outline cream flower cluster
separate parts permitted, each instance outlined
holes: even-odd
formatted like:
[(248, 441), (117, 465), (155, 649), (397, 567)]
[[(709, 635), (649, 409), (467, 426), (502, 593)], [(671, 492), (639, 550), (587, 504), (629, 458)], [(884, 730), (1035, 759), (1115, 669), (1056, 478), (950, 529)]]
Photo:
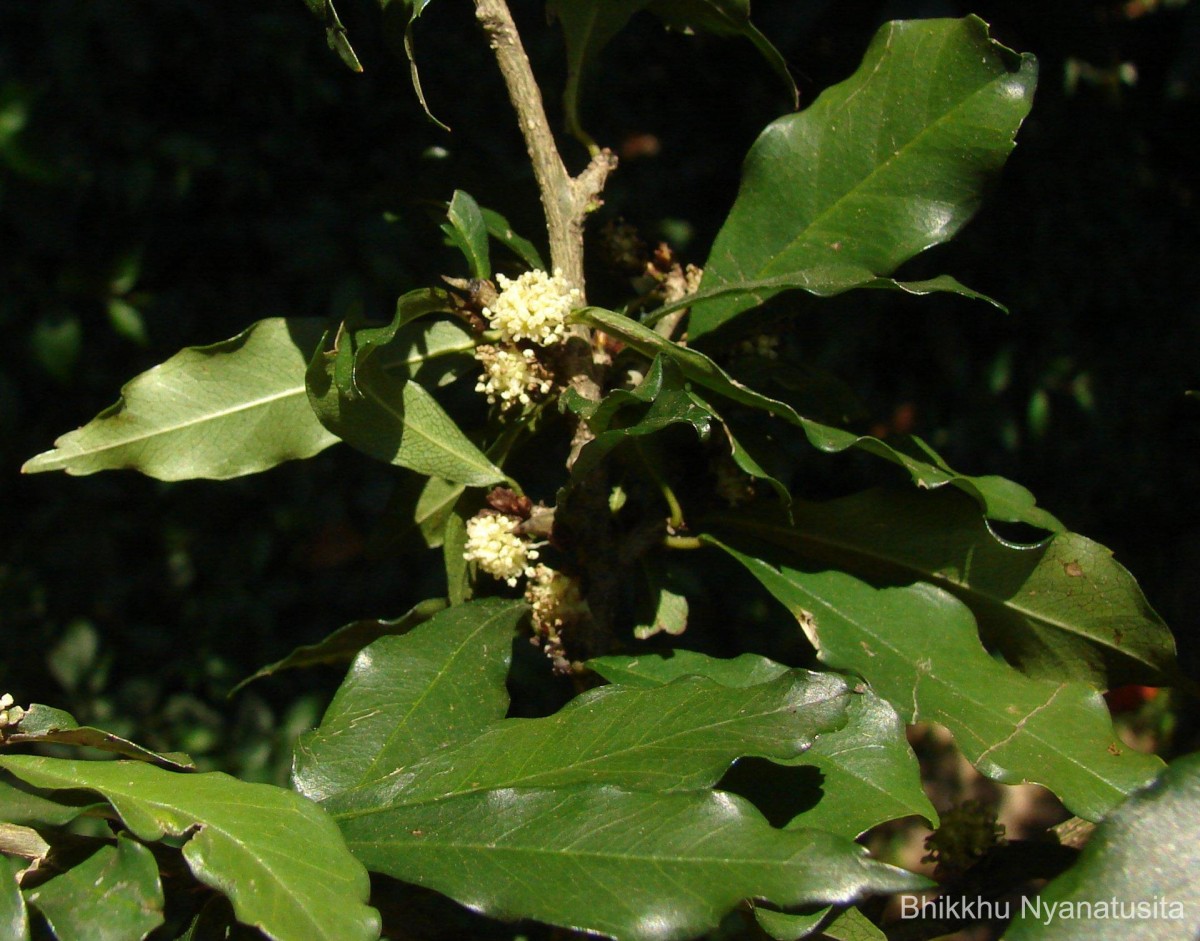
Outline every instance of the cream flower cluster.
[(535, 629), (553, 641), (558, 641), (560, 629), (570, 622), (577, 620), (587, 612), (587, 603), (583, 598), (579, 579), (559, 572), (543, 564), (537, 564), (525, 591), (525, 599), (530, 603), (532, 610), (531, 616)]
[(565, 318), (579, 302), (581, 297), (579, 290), (570, 286), (557, 269), (553, 276), (536, 269), (524, 273), (514, 281), (501, 274), (496, 277), (502, 290), (491, 306), (482, 309), (492, 328), (499, 331), (503, 339), (513, 343), (525, 340), (544, 346), (560, 342), (566, 330)]
[(15, 726), (21, 722), (27, 712), (22, 707), (14, 705), (14, 700), (11, 694), (5, 693), (0, 698), (0, 729), (7, 729)]
[(531, 393), (544, 395), (550, 392), (553, 384), (549, 374), (537, 361), (533, 349), (511, 350), (485, 345), (476, 348), (474, 357), (484, 365), (484, 373), (474, 389), (486, 395), (489, 404), (499, 403), (503, 411), (518, 405), (528, 405), (531, 401)]
[(517, 518), (504, 514), (483, 512), (467, 520), (467, 540), (464, 553), (464, 560), (476, 562), (481, 570), (513, 587), (522, 575), (530, 576), (535, 572), (529, 562), (536, 559), (539, 554), (532, 544), (516, 531), (519, 522)]

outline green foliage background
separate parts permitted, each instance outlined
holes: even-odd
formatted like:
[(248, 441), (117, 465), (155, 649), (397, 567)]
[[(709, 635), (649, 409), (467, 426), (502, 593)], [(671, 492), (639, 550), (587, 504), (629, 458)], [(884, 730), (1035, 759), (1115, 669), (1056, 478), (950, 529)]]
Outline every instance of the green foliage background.
[[(358, 617), (400, 612), (442, 590), (439, 558), (373, 557), (367, 538), (393, 487), (394, 471), (342, 451), (235, 482), (162, 484), (134, 475), (18, 478), (20, 463), (113, 401), (122, 381), (187, 345), (217, 341), (266, 316), (389, 315), (395, 298), (431, 269), (463, 274), (437, 231), (438, 200), (460, 187), (508, 216), (519, 232), (538, 233), (536, 189), (493, 63), (465, 4), (434, 4), (420, 20), (418, 54), (429, 108), (455, 132), (431, 124), (409, 92), (400, 21), (379, 37), (374, 1), (339, 4), (366, 72), (344, 70), (296, 0), (146, 3), (123, 0), (7, 0), (0, 8), (0, 316), (7, 354), (0, 361), (0, 623), (5, 641), (0, 686), (22, 703), (36, 696), (158, 748), (178, 748), (245, 777), (283, 781), (289, 738), (315, 722), (336, 681), (335, 673), (280, 677), (226, 701), (226, 692), (261, 665)], [(1009, 316), (954, 298), (912, 300), (863, 292), (819, 305), (795, 334), (816, 361), (855, 382), (875, 422), (905, 422), (907, 413), (954, 467), (1014, 477), (1069, 526), (1113, 548), (1176, 633), (1185, 670), (1199, 665), (1192, 585), (1200, 559), (1199, 403), (1183, 394), (1199, 386), (1197, 167), (1187, 147), (1200, 93), (1200, 8), (1193, 4), (1132, 20), (1113, 18), (1109, 2), (755, 2), (755, 21), (790, 61), (804, 101), (851, 72), (882, 19), (980, 13), (1000, 41), (1040, 57), (1042, 86), (998, 191), (960, 238), (904, 269), (910, 279), (947, 271), (1011, 307)], [(668, 238), (690, 261), (701, 261), (736, 191), (740, 159), (762, 126), (788, 106), (777, 79), (747, 43), (665, 35), (656, 21), (642, 16), (608, 49), (583, 101), (588, 132), (625, 152), (602, 215), (624, 214), (651, 242)], [(693, 601), (689, 643), (727, 656), (749, 646), (787, 661), (799, 642), (764, 602), (740, 606), (725, 567), (721, 595)], [(513, 4), (543, 84), (560, 88), (565, 75), (558, 35), (541, 24), (541, 2)], [(1065, 87), (1070, 58), (1111, 71), (1112, 82)], [(594, 302), (623, 297), (623, 282), (597, 265), (589, 277)], [(1117, 84), (1114, 64), (1134, 62), (1138, 84)]]

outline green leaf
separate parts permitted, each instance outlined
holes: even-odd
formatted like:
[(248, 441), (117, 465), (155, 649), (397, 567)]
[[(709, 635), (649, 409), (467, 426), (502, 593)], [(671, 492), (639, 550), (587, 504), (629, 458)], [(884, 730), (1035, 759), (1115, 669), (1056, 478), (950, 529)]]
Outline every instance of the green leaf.
[(702, 676), (729, 687), (746, 687), (770, 682), (789, 672), (790, 668), (761, 656), (747, 653), (731, 659), (716, 658), (684, 649), (674, 649), (668, 653), (633, 656), (604, 656), (589, 660), (586, 665), (611, 683), (646, 688), (663, 685), (685, 676)]
[(777, 519), (729, 514), (708, 521), (717, 532), (741, 533), (791, 549), (812, 563), (831, 565), (876, 582), (928, 581), (948, 590), (972, 609), (986, 645), (1000, 651), (1010, 663), (1036, 678), (1082, 680), (1103, 689), (1132, 684), (1165, 685), (1180, 676), (1172, 633), (1143, 596), (1135, 580), (1104, 547), (1075, 533), (1058, 533), (1036, 546), (1013, 546), (997, 539), (967, 500), (952, 491), (928, 493), (882, 488), (827, 503), (796, 503), (793, 508), (794, 527)]
[(27, 903), (42, 913), (58, 941), (138, 941), (164, 922), (164, 900), (156, 863), (149, 849), (122, 833), (118, 835), (116, 847), (104, 846), (86, 860), (47, 882), (26, 892)]
[[(856, 74), (826, 91), (804, 112), (779, 119), (764, 131), (747, 157), (740, 193), (712, 248), (701, 288), (777, 279), (792, 282), (693, 304), (688, 335), (694, 340), (789, 286), (834, 294), (850, 282), (888, 275), (913, 256), (952, 237), (977, 211), (985, 184), (997, 174), (1014, 145), (1014, 136), (1031, 106), (1037, 70), (1032, 56), (1020, 56), (989, 39), (986, 23), (974, 16), (959, 20), (917, 20), (888, 22), (876, 35)], [(956, 282), (937, 280), (918, 290), (960, 289)]]
[(415, 25), (417, 20), (432, 0), (378, 0), (386, 11), (392, 4), (397, 4), (406, 12), (408, 17), (404, 35), (404, 49), (410, 64), (410, 72), (413, 88), (426, 115), (434, 124), (448, 132), (450, 128), (434, 116), (428, 106), (421, 84), (415, 54)]
[(460, 605), (470, 600), (472, 595), (471, 572), (465, 554), (467, 539), (466, 520), (457, 507), (446, 518), (442, 539), (443, 556), (447, 581), (447, 592), (451, 605)]
[[(816, 767), (823, 775), (821, 800), (810, 810), (792, 820), (789, 826), (818, 829), (852, 838), (882, 822), (916, 814), (936, 825), (939, 817), (921, 788), (920, 770), (906, 738), (904, 725), (892, 707), (867, 688), (850, 700), (846, 725), (819, 735), (812, 747), (794, 759), (774, 759), (782, 765)], [(667, 653), (632, 657), (610, 656), (588, 660), (588, 666), (612, 683), (643, 688), (668, 683), (685, 676), (702, 676), (726, 686), (741, 687), (766, 683), (789, 672), (788, 668), (758, 655), (744, 654), (728, 661), (681, 649)]]
[[(520, 605), (492, 600), (452, 609), (402, 638), (386, 638), (364, 651), (318, 732), (297, 753), (328, 797), (325, 801), (359, 858), (378, 871), (437, 890), (495, 917), (529, 917), (627, 938), (683, 938), (713, 927), (734, 902), (763, 894), (785, 904), (842, 899), (919, 883), (918, 877), (869, 861), (853, 842), (822, 833), (775, 830), (743, 799), (708, 790), (733, 759), (744, 754), (793, 756), (843, 719), (850, 691), (839, 677), (790, 670), (767, 683), (732, 689), (695, 676), (648, 688), (608, 687), (582, 695), (556, 714), (542, 719), (502, 719), (507, 701), (504, 682), (513, 619), (489, 641), (475, 635), (488, 611), (520, 612)], [(545, 873), (555, 872), (554, 891), (546, 891)]]
[(836, 941), (887, 941), (885, 933), (871, 921), (857, 908), (850, 908), (840, 913), (827, 925), (822, 928), (823, 935)]
[(907, 741), (904, 724), (890, 704), (867, 689), (852, 702), (846, 726), (819, 738), (815, 746), (802, 756), (786, 764), (815, 766), (822, 774), (822, 797), (813, 808), (795, 817), (787, 826), (819, 829), (853, 838), (881, 823), (909, 816), (920, 816), (936, 828), (939, 817), (922, 789), (919, 765)]
[(61, 827), (89, 811), (107, 807), (102, 802), (66, 803), (48, 799), (36, 793), (16, 787), (11, 782), (0, 777), (0, 820), (15, 824), (46, 827)]
[(741, 36), (749, 39), (784, 81), (795, 104), (799, 100), (796, 87), (780, 53), (749, 21), (749, 0), (547, 0), (547, 11), (561, 22), (567, 46), (568, 77), (563, 95), (567, 130), (581, 140), (590, 142), (579, 121), (580, 84), (592, 67), (600, 52), (637, 12), (645, 8), (656, 14), (668, 27), (688, 31), (698, 29), (724, 36)]
[(466, 489), (464, 485), (440, 478), (409, 474), (400, 481), (390, 500), (377, 529), (369, 538), (367, 551), (369, 556), (377, 558), (396, 552), (401, 553), (441, 548), (447, 518)]
[(453, 380), (465, 369), (475, 369), (473, 354), (476, 341), (470, 331), (461, 323), (443, 320), (407, 324), (397, 331), (393, 340), (376, 349), (377, 364), (393, 376), (418, 380), (427, 387), (439, 387)]
[(861, 436), (801, 416), (787, 404), (760, 394), (732, 378), (703, 353), (667, 340), (651, 329), (625, 316), (590, 306), (573, 312), (570, 319), (604, 331), (650, 359), (662, 354), (676, 362), (688, 379), (739, 404), (764, 411), (802, 429), (808, 441), (823, 452), (836, 453), (852, 448), (870, 453), (903, 467), (921, 488), (934, 489), (948, 484), (964, 491), (976, 499), (989, 518), (1009, 522), (1021, 522), (1050, 531), (1062, 531), (1065, 527), (1050, 514), (1037, 506), (1031, 493), (1016, 483), (996, 476), (970, 477), (956, 473), (921, 439), (912, 437), (889, 444), (871, 436)]
[(624, 941), (692, 938), (716, 927), (723, 915), (745, 897), (765, 898), (782, 905), (848, 901), (868, 893), (901, 891), (928, 884), (918, 876), (869, 860), (855, 843), (818, 831), (783, 831), (772, 828), (749, 803), (735, 796), (712, 791), (657, 793), (590, 785), (559, 788), (519, 788), (468, 794), (450, 800), (416, 805), (396, 813), (391, 825), (344, 823), (352, 849), (369, 868), (443, 892), (472, 908), (500, 918), (531, 917), (546, 922), (605, 934)]
[(17, 882), (18, 873), (25, 867), (21, 861), (0, 854), (0, 936), (15, 941), (29, 941), (30, 936), (27, 910), (24, 899)]
[(559, 21), (563, 29), (567, 51), (568, 71), (563, 100), (567, 130), (582, 141), (588, 139), (579, 119), (580, 84), (601, 50), (627, 23), (634, 14), (646, 6), (649, 0), (547, 0), (547, 12)]
[(467, 261), (473, 278), (486, 279), (491, 278), (487, 226), (479, 206), (471, 196), (463, 191), (455, 190), (447, 212), (448, 223), (443, 229), (452, 242), (462, 253)]
[(795, 941), (810, 936), (829, 915), (830, 908), (826, 907), (810, 914), (796, 914), (755, 907), (754, 912), (757, 923), (764, 933), (777, 941)]
[(573, 473), (581, 478), (591, 471), (614, 448), (631, 438), (654, 434), (673, 424), (690, 424), (702, 441), (708, 438), (714, 417), (709, 409), (688, 392), (682, 372), (674, 362), (659, 355), (653, 361), (642, 382), (633, 390), (616, 389), (597, 404), (584, 399), (573, 389), (568, 390), (565, 397), (567, 407), (583, 416), (595, 437), (581, 450), (573, 467)]
[(1099, 824), (1074, 865), (1043, 888), (1036, 898), (1023, 901), (1005, 935), (1006, 941), (1131, 941), (1193, 941), (1200, 912), (1200, 827), (1200, 752), (1176, 759), (1153, 786), (1136, 795)]
[(532, 269), (547, 270), (547, 266), (533, 243), (517, 234), (504, 216), (490, 209), (479, 207), (488, 233), (493, 238), (494, 238), (520, 258)]
[(851, 694), (845, 682), (835, 675), (793, 670), (771, 682), (749, 687), (725, 687), (703, 677), (685, 677), (667, 685), (650, 688), (606, 686), (578, 696), (552, 717), (501, 722), (455, 748), (444, 748), (398, 775), (391, 773), (396, 764), (378, 762), (373, 770), (378, 780), (335, 796), (324, 804), (348, 833), (358, 833), (405, 813), (404, 807), (490, 790), (571, 786), (577, 784), (610, 785), (627, 789), (673, 791), (712, 787), (739, 756), (790, 759), (811, 747), (815, 737), (843, 726)]
[(834, 571), (811, 572), (797, 568), (777, 550), (766, 550), (758, 558), (705, 537), (740, 561), (795, 617), (827, 666), (861, 675), (908, 721), (937, 721), (951, 730), (962, 753), (984, 774), (1005, 783), (1037, 782), (1054, 791), (1071, 811), (1086, 819), (1096, 820), (1155, 777), (1162, 764), (1156, 757), (1135, 752), (1116, 742), (1103, 698), (1085, 684), (1031, 679), (990, 656), (980, 643), (970, 611), (948, 592), (924, 582), (901, 588), (877, 589), (845, 573)]
[(299, 792), (318, 800), (414, 763), (435, 749), (473, 738), (485, 726), (502, 718), (509, 702), (504, 685), (515, 627), (527, 609), (523, 602), (489, 598), (444, 611), (402, 636), (381, 638), (359, 654), (317, 730), (302, 737), (296, 748), (294, 783)]
[(221, 773), (176, 774), (145, 763), (117, 761), (87, 762), (29, 756), (2, 756), (0, 766), (35, 787), (50, 789), (84, 789), (95, 791), (107, 799), (135, 837), (144, 842), (191, 835), (183, 847), (183, 856), (197, 880), (229, 896), (239, 921), (257, 927), (275, 941), (347, 941), (378, 938), (379, 915), (365, 905), (369, 891), (368, 876), (346, 847), (334, 823), (315, 805), (295, 793), (268, 785), (243, 782)]
[(634, 638), (645, 640), (659, 633), (677, 636), (685, 631), (688, 623), (689, 607), (687, 598), (676, 590), (671, 571), (657, 556), (640, 559), (639, 567), (642, 575), (644, 591), (649, 602), (647, 616), (640, 619), (633, 629)]
[(299, 646), (284, 658), (261, 668), (257, 672), (243, 680), (231, 691), (231, 695), (254, 681), (286, 670), (349, 662), (365, 647), (381, 637), (403, 634), (432, 617), (447, 606), (445, 599), (429, 599), (416, 605), (398, 618), (390, 620), (366, 619), (355, 621), (340, 628), (316, 644)]
[(331, 0), (305, 0), (310, 9), (325, 24), (327, 39), (330, 49), (337, 53), (345, 65), (353, 71), (361, 73), (363, 69), (346, 35), (346, 31), (339, 18)]
[(209, 346), (188, 348), (124, 385), (120, 400), (87, 425), (56, 440), (55, 449), (36, 456), (24, 464), (23, 474), (62, 469), (75, 476), (111, 469), (132, 468), (161, 481), (200, 478), (225, 479), (262, 471), (288, 460), (311, 457), (337, 441), (315, 418), (305, 396), (304, 369), (319, 341), (324, 323), (317, 319), (275, 318), (260, 321), (235, 338)]
[(355, 448), (379, 460), (468, 485), (481, 486), (505, 481), (504, 474), (467, 438), (427, 390), (417, 382), (395, 378), (386, 368), (388, 357), (381, 355), (347, 367), (353, 371), (353, 390), (344, 393), (343, 364), (338, 362), (347, 346), (338, 344), (345, 338), (344, 330), (334, 342), (327, 339), (313, 359), (307, 372), (308, 390), (313, 410), (328, 429)]
[(799, 105), (799, 93), (783, 56), (750, 21), (750, 0), (651, 0), (647, 9), (665, 22), (669, 28), (687, 32), (703, 31), (722, 36), (740, 36), (749, 40), (781, 79), (788, 91), (793, 109)]
[(16, 731), (5, 736), (2, 744), (49, 743), (90, 747), (153, 763), (172, 770), (191, 771), (196, 767), (190, 757), (181, 753), (157, 753), (113, 734), (96, 728), (79, 726), (74, 718), (64, 711), (40, 704), (34, 703), (29, 708)]

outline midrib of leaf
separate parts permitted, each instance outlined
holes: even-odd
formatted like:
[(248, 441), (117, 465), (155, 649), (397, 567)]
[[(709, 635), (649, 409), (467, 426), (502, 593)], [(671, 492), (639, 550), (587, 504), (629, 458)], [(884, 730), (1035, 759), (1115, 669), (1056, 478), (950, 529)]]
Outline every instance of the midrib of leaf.
[[(434, 449), (458, 459), (464, 464), (477, 470), (490, 475), (496, 470), (490, 463), (479, 464), (475, 455), (459, 453), (434, 437), (416, 423), (406, 420), (404, 411), (399, 411), (385, 398), (372, 389), (367, 393), (384, 411), (396, 418), (406, 432), (410, 430), (415, 433)], [(415, 395), (430, 395), (419, 383), (411, 382)]]
[(872, 552), (865, 543), (858, 544), (843, 542), (833, 537), (816, 536), (809, 532), (755, 521), (751, 529), (763, 530), (787, 536), (796, 541), (818, 546), (828, 546), (854, 556), (871, 560), (895, 570), (916, 576), (922, 581), (938, 585), (956, 595), (963, 593), (977, 596), (993, 604), (1010, 610), (1034, 622), (1055, 628), (1073, 636), (1085, 637), (1123, 656), (1130, 655), (1102, 635), (1081, 632), (1068, 621), (1038, 613), (1031, 609), (969, 584), (965, 579), (969, 578), (969, 561), (963, 572), (963, 582), (947, 575), (922, 569), (880, 552)]
[[(539, 780), (554, 778), (563, 774), (584, 771), (589, 767), (629, 755), (646, 748), (669, 748), (671, 740), (719, 730), (724, 726), (745, 721), (748, 716), (740, 713), (735, 716), (682, 730), (660, 738), (650, 738), (650, 731), (643, 732), (643, 737), (625, 746), (527, 775), (519, 768), (503, 782), (456, 788), (413, 800), (406, 800), (403, 789), (396, 794), (397, 800), (383, 805), (351, 811), (339, 811), (333, 815), (340, 820), (353, 819), (402, 807), (419, 807), (473, 794), (503, 789), (537, 787)], [(380, 783), (396, 773), (392, 772), (360, 783), (336, 792), (339, 797), (353, 791), (360, 791)], [(754, 717), (763, 718), (790, 711), (795, 707), (780, 702), (773, 710), (755, 712)], [(671, 773), (642, 769), (639, 775), (675, 777)], [(470, 748), (477, 739), (454, 748), (452, 755)], [(804, 703), (804, 706), (816, 706), (832, 701), (828, 698)], [(611, 733), (611, 729), (596, 733), (594, 741), (603, 741), (605, 735)], [(666, 716), (692, 705), (682, 703), (675, 706)], [(525, 760), (526, 764), (536, 756), (536, 751), (530, 751)], [(622, 721), (623, 716), (613, 715), (613, 724)], [(473, 774), (464, 772), (463, 777), (469, 779)], [(493, 733), (485, 730), (480, 737)], [(476, 763), (471, 772), (482, 766)], [(700, 748), (693, 750), (704, 752), (709, 749)], [(815, 740), (819, 733), (808, 736)], [(489, 753), (480, 757), (486, 759)]]
[[(187, 428), (213, 421), (256, 408), (296, 395), (306, 395), (305, 386), (302, 385), (215, 412), (208, 412), (201, 416), (164, 427), (160, 426), (154, 429), (141, 434), (129, 436), (108, 444), (79, 451), (71, 451), (69, 455), (56, 458), (58, 463), (80, 456), (98, 454), (112, 449), (124, 447), (149, 439), (160, 437), (181, 431)], [(122, 411), (115, 411), (102, 420), (118, 417)], [(127, 407), (123, 401), (121, 410)], [(52, 456), (56, 452), (49, 452)]]
[(387, 359), (382, 367), (384, 371), (390, 373), (403, 368), (415, 366), (434, 360), (441, 357), (475, 350), (475, 341), (469, 337), (462, 345), (458, 346), (440, 348), (434, 352), (428, 353), (422, 353), (418, 352), (414, 355), (401, 359)]
[[(907, 156), (909, 150), (974, 100), (976, 96), (991, 89), (998, 79), (994, 78), (973, 91), (953, 107), (926, 125), (898, 149), (893, 151), (892, 156), (879, 163), (864, 177), (811, 220), (806, 228), (802, 230), (764, 265), (760, 266), (755, 273), (760, 277), (766, 274), (774, 260), (790, 252), (814, 232), (819, 230), (822, 223), (846, 201), (857, 195), (879, 174)], [(884, 64), (882, 56), (876, 68), (860, 88), (848, 97), (836, 114), (842, 115), (854, 96), (866, 90)], [(889, 34), (887, 46), (891, 47), (893, 37)], [(831, 115), (830, 123), (836, 119)]]
[(405, 729), (407, 722), (412, 716), (426, 701), (463, 653), (468, 644), (477, 636), (496, 622), (510, 616), (511, 612), (506, 610), (485, 618), (462, 642), (426, 686), (423, 692), (414, 701), (403, 717), (398, 720), (394, 732), (385, 740), (384, 747), (380, 749), (356, 785), (334, 792), (339, 795), (387, 778), (396, 771), (375, 778), (367, 779), (365, 775), (375, 772), (384, 755), (389, 753), (392, 745)]

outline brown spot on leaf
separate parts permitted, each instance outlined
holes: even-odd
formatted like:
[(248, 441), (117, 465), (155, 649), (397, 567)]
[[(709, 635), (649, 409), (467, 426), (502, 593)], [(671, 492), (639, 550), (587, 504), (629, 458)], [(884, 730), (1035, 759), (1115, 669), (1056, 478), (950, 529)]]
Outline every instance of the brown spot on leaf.
[(1082, 568), (1077, 561), (1072, 561), (1064, 564), (1064, 570), (1067, 575), (1074, 578), (1082, 577), (1084, 573)]

